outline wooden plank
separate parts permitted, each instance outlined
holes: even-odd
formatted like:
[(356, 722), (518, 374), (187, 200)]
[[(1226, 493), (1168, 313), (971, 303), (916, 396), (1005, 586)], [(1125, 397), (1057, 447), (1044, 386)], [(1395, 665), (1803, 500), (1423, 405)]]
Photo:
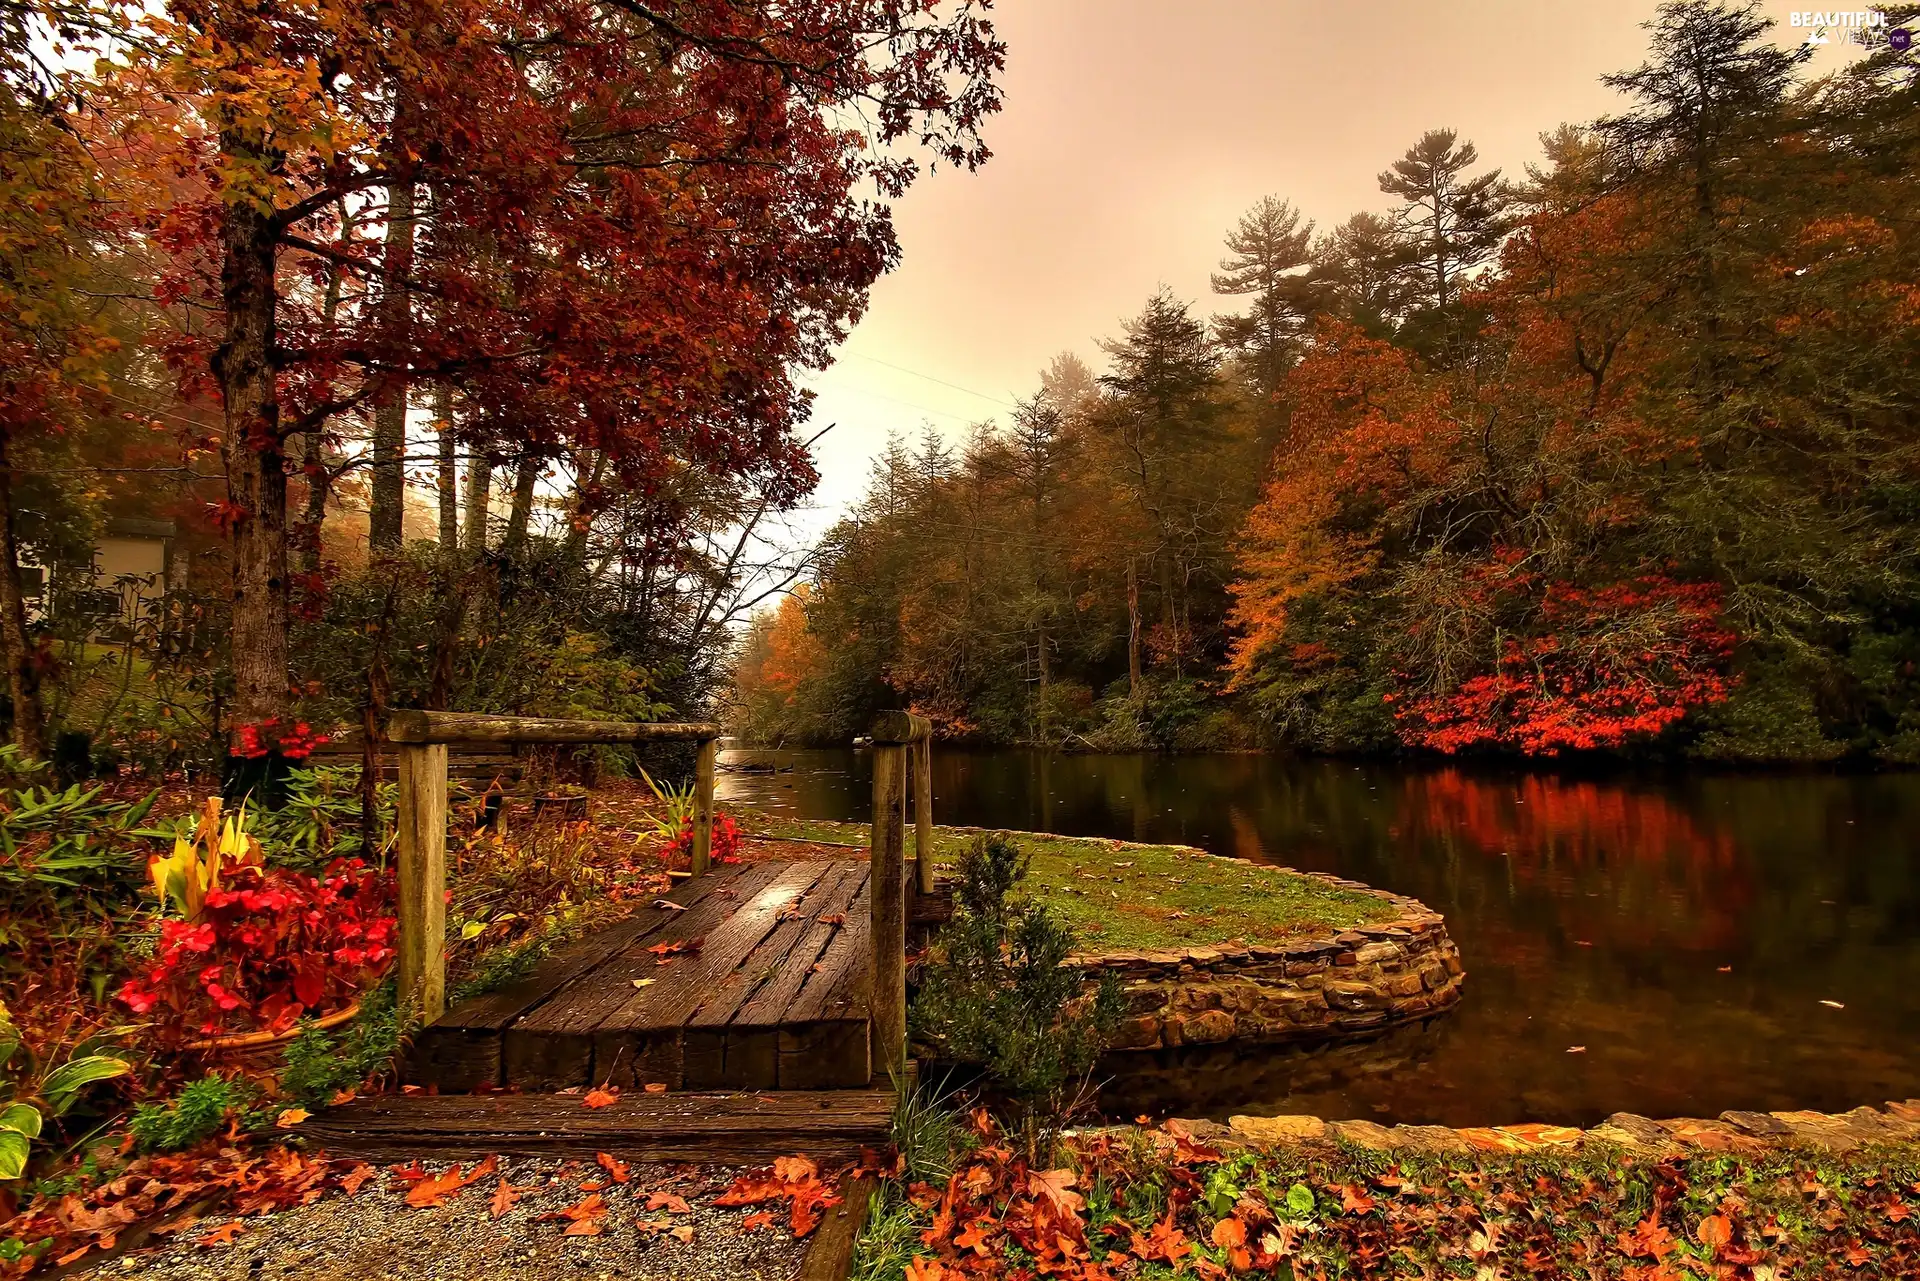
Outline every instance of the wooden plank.
[(723, 730), (713, 723), (647, 723), (600, 721), (409, 710), (391, 712), (386, 725), (387, 740), (397, 743), (640, 743), (718, 739)]
[(906, 938), (904, 835), (899, 817), (904, 791), (907, 746), (876, 742), (873, 764), (873, 815), (870, 836), (870, 893), (872, 964), (871, 1038), (878, 1071), (884, 1065), (897, 1071), (905, 1066), (906, 1042), (905, 942)]
[(328, 1152), (376, 1161), (412, 1160), (416, 1157), (462, 1159), (523, 1153), (588, 1158), (602, 1151), (633, 1161), (762, 1164), (777, 1156), (799, 1152), (823, 1161), (857, 1159), (861, 1148), (886, 1142), (894, 1105), (892, 1090), (832, 1090), (751, 1094), (625, 1093), (609, 1108), (585, 1109), (580, 1095), (525, 1094), (370, 1096), (321, 1113), (302, 1124), (301, 1135)]
[(915, 742), (928, 737), (931, 732), (931, 722), (927, 718), (902, 711), (883, 711), (876, 716), (868, 733), (876, 744), (901, 744)]
[(690, 853), (690, 871), (697, 877), (706, 871), (710, 863), (714, 809), (713, 805), (717, 751), (717, 740), (710, 738), (701, 741), (696, 758), (692, 815), (693, 841)]
[[(689, 1089), (772, 1089), (778, 1086), (778, 1027), (830, 937), (844, 926), (844, 917), (865, 878), (865, 863), (834, 862), (801, 906), (798, 918), (781, 922), (736, 971), (713, 990), (689, 1020), (682, 1041), (682, 1083)], [(823, 917), (839, 917), (840, 924), (822, 922)]]
[(737, 968), (778, 925), (780, 916), (834, 866), (827, 861), (802, 861), (778, 865), (778, 876), (709, 933), (699, 953), (678, 957), (646, 988), (628, 991), (626, 1002), (603, 1017), (593, 1034), (593, 1071), (596, 1078), (618, 1084), (664, 1083), (676, 1090), (684, 1085), (683, 1040), (686, 1023), (715, 989), (732, 978)]
[(431, 1022), (443, 1012), (445, 989), (445, 852), (447, 828), (447, 750), (442, 744), (404, 746), (399, 752), (400, 770), (396, 815), (397, 837), (397, 988), (401, 1001), (410, 1003), (423, 1022)]
[(664, 977), (673, 967), (662, 967), (646, 947), (706, 935), (761, 892), (786, 865), (773, 863), (747, 866), (728, 884), (720, 887), (683, 913), (672, 913), (660, 930), (622, 951), (506, 1029), (503, 1039), (503, 1074), (508, 1083), (530, 1089), (561, 1088), (599, 1082), (593, 1056), (594, 1032), (607, 1016), (637, 995), (632, 980)]
[(855, 1172), (847, 1175), (841, 1184), (839, 1204), (827, 1211), (809, 1242), (795, 1281), (846, 1281), (851, 1271), (855, 1247), (869, 1215), (873, 1198), (879, 1187), (878, 1177), (870, 1172)]
[(871, 997), (871, 885), (863, 885), (848, 915), (848, 926), (833, 937), (787, 1012), (779, 1031), (779, 1089), (861, 1088), (887, 1072), (871, 1036), (868, 1016)]
[[(481, 1084), (505, 1085), (502, 1050), (504, 1032), (515, 1020), (547, 1003), (564, 987), (579, 980), (616, 955), (665, 928), (679, 914), (644, 906), (633, 916), (579, 940), (542, 961), (525, 979), (457, 1005), (415, 1036), (410, 1056), (412, 1080), (448, 1091), (468, 1091)], [(744, 866), (675, 884), (664, 897), (689, 908), (736, 880)]]

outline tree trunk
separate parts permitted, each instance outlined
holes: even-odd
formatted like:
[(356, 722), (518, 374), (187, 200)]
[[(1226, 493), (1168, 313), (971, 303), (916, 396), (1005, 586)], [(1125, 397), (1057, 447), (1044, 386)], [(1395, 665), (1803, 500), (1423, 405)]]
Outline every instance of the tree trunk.
[(1138, 579), (1135, 561), (1130, 558), (1127, 564), (1127, 584), (1129, 619), (1128, 659), (1129, 665), (1129, 697), (1137, 703), (1143, 696), (1141, 651), (1141, 624)]
[(524, 551), (528, 537), (534, 492), (540, 469), (539, 460), (530, 449), (522, 453), (517, 463), (511, 504), (503, 544), (503, 551), (509, 559), (518, 558)]
[[(284, 716), (290, 707), (287, 599), (287, 480), (272, 353), (276, 340), (276, 234), (269, 214), (243, 200), (226, 206), (222, 231), (225, 334), (211, 362), (223, 397), (228, 528), (232, 554), (231, 649), (234, 687), (230, 713), (234, 723), (249, 724)], [(230, 155), (260, 154), (262, 143), (257, 133), (225, 135), (222, 148)]]
[(492, 468), (483, 454), (476, 452), (469, 464), (466, 479), (466, 520), (463, 538), (464, 549), (470, 556), (477, 557), (486, 551), (492, 487)]
[(10, 442), (5, 432), (0, 432), (0, 639), (4, 640), (12, 714), (11, 741), (22, 753), (36, 760), (45, 759), (47, 746), (44, 709), (40, 693), (40, 670), (26, 623), (23, 576), (20, 567), (13, 505)]
[[(405, 460), (409, 384), (403, 372), (389, 375), (391, 382), (387, 397), (376, 408), (371, 447), (372, 475), (370, 490), (369, 544), (374, 553), (399, 551), (404, 538)], [(389, 185), (385, 252), (383, 261), (382, 326), (397, 349), (406, 350), (411, 317), (411, 301), (405, 281), (411, 270), (415, 236), (414, 191), (411, 181)], [(404, 106), (395, 106), (395, 125), (399, 125)]]
[(1047, 626), (1043, 620), (1038, 630), (1038, 737), (1043, 744), (1051, 744), (1048, 705), (1050, 682), (1049, 636)]
[(459, 547), (457, 441), (454, 431), (451, 387), (442, 381), (435, 387), (434, 398), (435, 427), (438, 433), (438, 462), (437, 485), (439, 513), (439, 542), (443, 555), (450, 557)]

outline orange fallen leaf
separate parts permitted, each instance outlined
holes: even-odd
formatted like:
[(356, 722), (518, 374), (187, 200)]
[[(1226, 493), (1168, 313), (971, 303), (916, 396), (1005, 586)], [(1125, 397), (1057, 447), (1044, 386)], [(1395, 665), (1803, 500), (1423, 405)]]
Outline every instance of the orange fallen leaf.
[(694, 1238), (695, 1230), (691, 1225), (677, 1225), (669, 1229), (669, 1234), (683, 1243), (691, 1243)]
[(649, 1197), (645, 1207), (649, 1211), (655, 1211), (664, 1208), (673, 1213), (690, 1213), (690, 1207), (684, 1199), (674, 1194), (662, 1191), (654, 1191)]
[(837, 926), (845, 925), (847, 919), (844, 913), (823, 914), (818, 919), (819, 923)]
[(275, 1122), (276, 1128), (289, 1129), (297, 1126), (310, 1117), (310, 1113), (304, 1108), (294, 1107), (283, 1109), (276, 1117)]
[(759, 1211), (745, 1217), (740, 1224), (742, 1230), (753, 1230), (768, 1227), (774, 1223), (776, 1217), (771, 1211)]
[(366, 1163), (358, 1163), (345, 1174), (340, 1177), (340, 1185), (350, 1197), (357, 1194), (363, 1185), (376, 1176), (374, 1169)]
[(245, 1232), (246, 1228), (242, 1222), (236, 1220), (226, 1223), (197, 1239), (196, 1244), (205, 1247), (217, 1247), (230, 1245), (235, 1237)]
[(596, 1161), (609, 1175), (615, 1184), (626, 1184), (630, 1177), (630, 1168), (628, 1164), (620, 1161), (608, 1153), (602, 1152), (596, 1155)]
[(523, 1197), (523, 1190), (510, 1185), (506, 1178), (502, 1177), (496, 1190), (489, 1203), (489, 1213), (491, 1218), (498, 1219)]
[(662, 1082), (655, 1082), (653, 1083), (646, 1083), (643, 1088), (645, 1093), (654, 1094), (661, 1094), (669, 1091), (669, 1084)]
[(1716, 1253), (1731, 1241), (1732, 1231), (1731, 1221), (1723, 1214), (1716, 1213), (1701, 1220), (1697, 1230), (1699, 1239), (1712, 1252)]
[(602, 1086), (589, 1091), (584, 1098), (583, 1105), (586, 1109), (598, 1109), (608, 1107), (617, 1101), (619, 1091), (617, 1087), (611, 1088)]

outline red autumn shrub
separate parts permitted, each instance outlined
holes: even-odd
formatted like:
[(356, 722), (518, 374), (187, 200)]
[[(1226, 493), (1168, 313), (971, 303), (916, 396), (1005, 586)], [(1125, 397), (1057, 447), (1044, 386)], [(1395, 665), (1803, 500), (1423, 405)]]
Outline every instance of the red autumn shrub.
[[(739, 862), (738, 852), (741, 836), (738, 826), (730, 816), (717, 813), (713, 819), (711, 852), (713, 860), (720, 863)], [(667, 857), (690, 857), (693, 843), (693, 824), (689, 819), (665, 849)]]
[(258, 866), (233, 867), (205, 897), (198, 920), (166, 920), (152, 966), (122, 986), (118, 998), (137, 1014), (154, 1014), (164, 1036), (178, 1037), (191, 1028), (206, 1036), (255, 1030), (284, 1031), (305, 1013), (324, 1014), (345, 1006), (380, 978), (394, 958), (395, 925), (392, 878), (354, 860), (335, 861), (321, 877)]

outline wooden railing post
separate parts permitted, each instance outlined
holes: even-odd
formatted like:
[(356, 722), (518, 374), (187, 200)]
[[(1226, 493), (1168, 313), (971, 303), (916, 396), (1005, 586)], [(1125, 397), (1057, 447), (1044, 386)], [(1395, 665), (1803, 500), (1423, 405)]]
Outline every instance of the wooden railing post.
[(903, 1079), (906, 1063), (907, 1009), (905, 972), (906, 900), (904, 849), (904, 810), (909, 752), (930, 733), (929, 721), (903, 712), (883, 713), (874, 724), (873, 819), (870, 840), (870, 888), (872, 961), (871, 1044), (876, 1071), (884, 1065), (890, 1079)]
[(412, 1005), (423, 1025), (439, 1017), (445, 1005), (446, 853), (448, 790), (447, 747), (444, 743), (405, 743), (398, 747), (397, 848), (398, 999)]
[(914, 753), (916, 885), (919, 893), (931, 895), (936, 887), (936, 869), (933, 846), (931, 740), (930, 733), (909, 749)]
[(692, 874), (698, 876), (708, 871), (711, 859), (717, 743), (716, 738), (705, 738), (700, 741), (696, 760), (693, 803), (693, 834), (690, 865)]

